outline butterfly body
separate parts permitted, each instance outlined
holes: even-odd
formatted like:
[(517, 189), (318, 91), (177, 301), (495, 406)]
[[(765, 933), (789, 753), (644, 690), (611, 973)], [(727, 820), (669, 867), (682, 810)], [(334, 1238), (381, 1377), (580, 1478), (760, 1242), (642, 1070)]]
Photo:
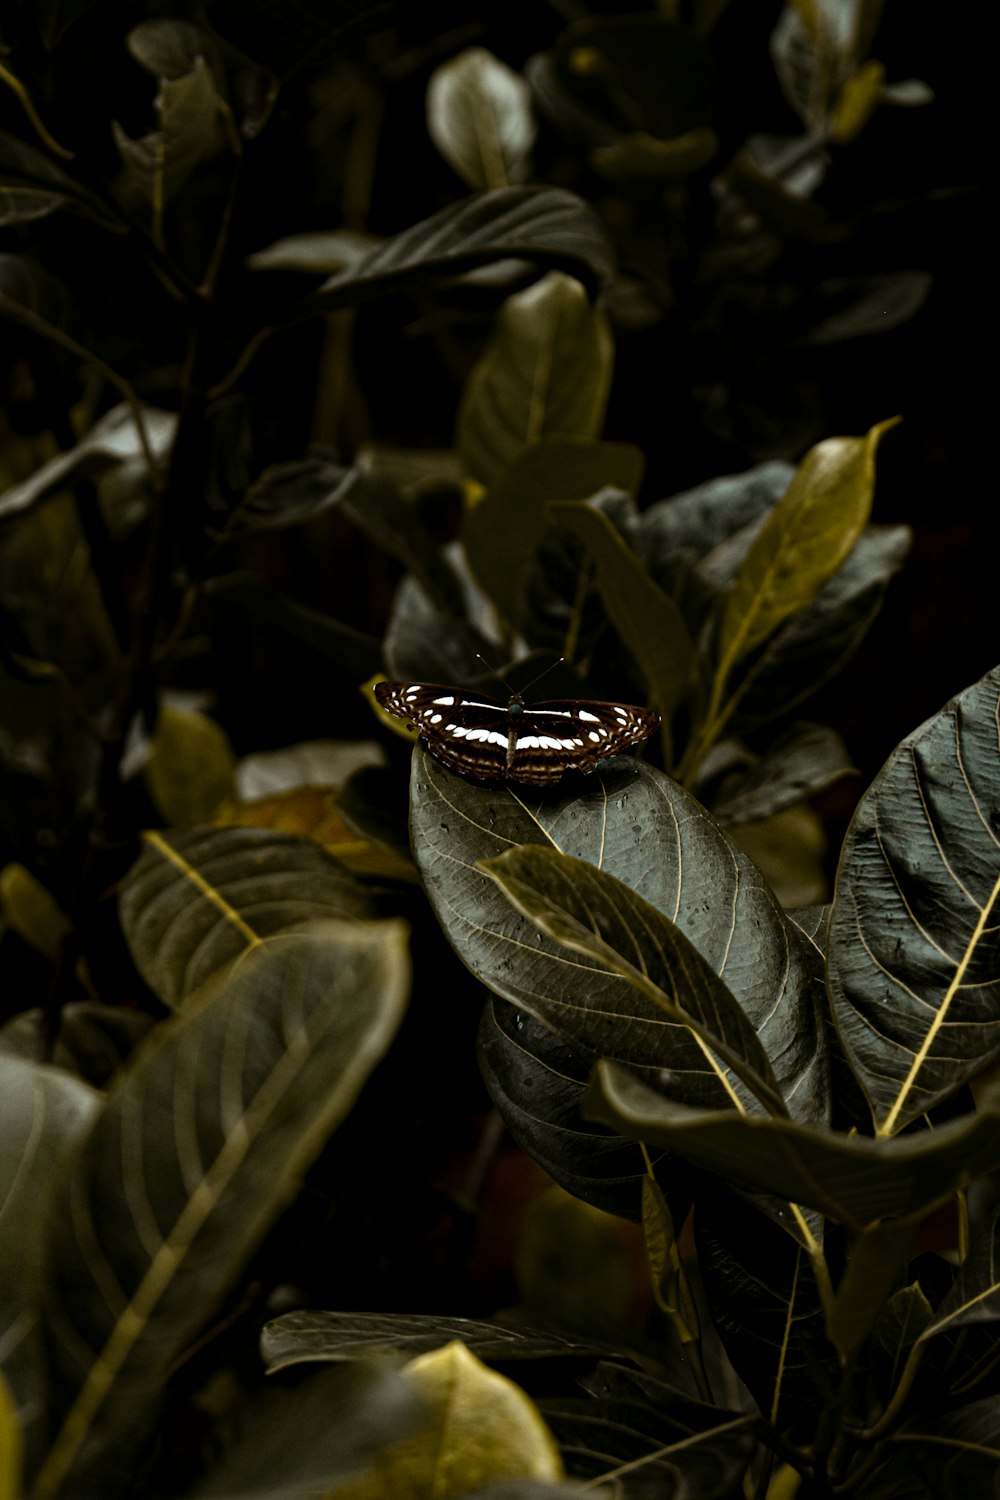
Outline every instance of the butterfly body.
[(418, 730), (429, 751), (450, 769), (476, 783), (510, 782), (536, 786), (554, 786), (568, 769), (590, 774), (601, 760), (645, 739), (659, 725), (659, 715), (649, 709), (600, 701), (550, 700), (526, 705), (520, 694), (512, 693), (505, 706), (474, 693), (442, 685), (386, 682), (375, 685), (375, 696), (383, 709)]

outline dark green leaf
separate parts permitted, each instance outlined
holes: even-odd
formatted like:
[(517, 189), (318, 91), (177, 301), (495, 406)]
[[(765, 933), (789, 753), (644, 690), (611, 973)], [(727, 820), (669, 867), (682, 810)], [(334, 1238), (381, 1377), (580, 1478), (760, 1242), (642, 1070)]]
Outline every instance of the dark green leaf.
[[(581, 1117), (580, 1106), (591, 1062), (571, 1051), (558, 1036), (528, 1013), (490, 996), (484, 1010), (479, 1029), (477, 1056), (483, 1079), (511, 1137), (567, 1191), (602, 1211), (637, 1220), (640, 1213), (640, 1193), (647, 1169), (640, 1147)], [(673, 1161), (669, 1169), (671, 1201), (684, 1192), (687, 1173), (684, 1164)], [(654, 1164), (660, 1160), (660, 1153), (652, 1152)]]
[(548, 1398), (539, 1403), (543, 1415), (558, 1439), (569, 1474), (594, 1481), (620, 1469), (624, 1495), (639, 1500), (728, 1500), (738, 1491), (753, 1449), (752, 1416), (699, 1402), (650, 1375), (604, 1363), (581, 1383), (589, 1394), (583, 1398)]
[[(584, 861), (538, 846), (515, 848), (480, 864), (528, 923), (545, 933), (566, 971), (556, 989), (533, 985), (538, 956), (529, 949), (522, 963), (512, 951), (507, 985), (515, 985), (528, 995), (535, 1014), (563, 1036), (592, 1055), (608, 1055), (612, 1049), (687, 1098), (720, 1100), (747, 1107), (747, 1093), (771, 1112), (785, 1113), (781, 1094), (755, 1030), (726, 985), (681, 930), (627, 886)], [(673, 1030), (664, 1029), (664, 1023), (687, 1028), (697, 1044), (684, 1063)], [(685, 1071), (704, 1075), (683, 1085), (679, 1076)], [(667, 1066), (671, 1073), (669, 1082), (661, 1077)], [(745, 1086), (739, 1091), (732, 1075)]]
[(84, 215), (106, 229), (121, 232), (126, 227), (115, 213), (111, 205), (85, 187), (78, 179), (53, 162), (50, 156), (5, 131), (0, 131), (0, 226), (39, 218), (64, 207)]
[(261, 1355), (271, 1372), (304, 1362), (342, 1361), (399, 1350), (411, 1358), (459, 1338), (481, 1361), (496, 1363), (518, 1360), (592, 1358), (604, 1352), (599, 1346), (573, 1341), (553, 1332), (461, 1318), (422, 1314), (319, 1311), (299, 1311), (283, 1315), (265, 1325), (261, 1340)]
[(775, 1068), (782, 1094), (794, 1112), (822, 1120), (828, 1107), (825, 1045), (819, 1034), (814, 1006), (815, 952), (782, 913), (756, 870), (695, 800), (658, 771), (624, 759), (605, 762), (579, 789), (543, 796), (509, 788), (482, 789), (453, 776), (418, 746), (414, 753), (411, 786), (411, 838), (425, 888), (444, 930), (464, 963), (496, 993), (549, 1023), (558, 1009), (560, 1032), (589, 1060), (604, 1049), (651, 1072), (660, 1064), (672, 1070), (669, 1086), (695, 1089), (695, 1097), (718, 1096), (707, 1073), (704, 1055), (687, 1030), (642, 1006), (628, 982), (605, 975), (594, 978), (593, 1003), (600, 990), (621, 1019), (610, 1017), (601, 1037), (594, 1019), (579, 1028), (572, 1020), (578, 965), (533, 922), (520, 915), (479, 865), (515, 845), (543, 846), (583, 860), (612, 876), (674, 922), (733, 993)]
[(36, 1456), (41, 1433), (43, 1379), (37, 1308), (38, 1234), (49, 1180), (77, 1138), (86, 1130), (100, 1106), (100, 1096), (94, 1089), (63, 1071), (16, 1055), (0, 1055), (0, 1366), (12, 1392), (29, 1452)]
[(254, 617), (279, 627), (332, 663), (341, 672), (357, 681), (366, 681), (381, 669), (381, 649), (377, 640), (352, 626), (290, 598), (265, 578), (249, 572), (238, 572), (217, 577), (211, 581), (209, 592), (215, 598), (239, 606)]
[(120, 909), (125, 935), (140, 973), (163, 1002), (173, 1008), (244, 951), (257, 949), (264, 940), (322, 918), (368, 917), (372, 910), (363, 889), (319, 845), (289, 834), (264, 829), (208, 827), (147, 832), (144, 852), (125, 878), (121, 888)]
[(894, 1435), (892, 1441), (912, 1453), (934, 1494), (947, 1497), (965, 1495), (981, 1500), (1000, 1496), (1000, 1402), (992, 1396), (968, 1405), (940, 1413), (918, 1416), (901, 1432)]
[(880, 1134), (890, 1135), (950, 1095), (1000, 1054), (1000, 847), (997, 840), (998, 788), (997, 716), (1000, 687), (1000, 667), (960, 694), (896, 748), (857, 808), (841, 856), (830, 932), (829, 983), (844, 1049), (869, 1098)]
[(876, 1373), (880, 1378), (880, 1387), (884, 1400), (888, 1401), (897, 1386), (913, 1347), (923, 1334), (933, 1315), (932, 1307), (918, 1282), (914, 1282), (895, 1293), (884, 1305), (872, 1331), (872, 1345), (874, 1353)]
[(837, 780), (855, 771), (840, 735), (827, 726), (800, 722), (793, 725), (770, 746), (748, 772), (727, 782), (721, 795), (711, 801), (712, 811), (727, 825), (761, 820), (814, 795)]
[(529, 287), (507, 298), (499, 312), (492, 337), (465, 384), (457, 420), (456, 447), (469, 473), (487, 486), (502, 481), (514, 460), (549, 436), (596, 440), (602, 431), (614, 360), (614, 346), (606, 312), (590, 300), (578, 280), (554, 270)]
[(995, 1177), (986, 1183), (978, 1184), (970, 1196), (971, 1220), (968, 1251), (959, 1268), (953, 1287), (922, 1331), (921, 1338), (928, 1339), (945, 1330), (979, 1322), (993, 1322), (1000, 1319), (1000, 1188)]
[(847, 1260), (827, 1321), (827, 1333), (843, 1361), (847, 1363), (858, 1353), (891, 1295), (896, 1291), (910, 1257), (910, 1253), (919, 1223), (918, 1217), (890, 1219), (870, 1225), (851, 1240)]
[(389, 239), (357, 263), (326, 282), (296, 310), (300, 316), (310, 316), (357, 303), (399, 288), (456, 275), (477, 266), (512, 257), (563, 270), (592, 287), (601, 282), (611, 271), (610, 251), (596, 216), (582, 200), (562, 188), (502, 188), (463, 200)]
[(885, 1139), (815, 1129), (776, 1117), (697, 1109), (665, 1098), (616, 1062), (600, 1062), (584, 1103), (586, 1114), (637, 1140), (651, 1142), (685, 1157), (693, 1164), (752, 1189), (812, 1208), (856, 1230), (889, 1215), (906, 1216), (927, 1212), (995, 1166), (1000, 1096), (985, 1097), (979, 1113), (954, 1119), (937, 1128)]
[(854, 277), (823, 283), (818, 290), (824, 304), (842, 304), (837, 311), (832, 310), (809, 330), (805, 341), (811, 344), (826, 344), (890, 330), (907, 321), (922, 307), (931, 289), (933, 278), (928, 272), (902, 270), (889, 273), (879, 273), (866, 277)]
[(51, 1352), (55, 1417), (62, 1423), (38, 1480), (37, 1496), (54, 1496), (67, 1479), (82, 1493), (117, 1495), (124, 1490), (123, 1450), (153, 1422), (173, 1364), (202, 1329), (297, 1184), (299, 1176), (349, 1109), (398, 1026), (409, 986), (405, 928), (397, 923), (320, 923), (303, 932), (272, 938), (203, 990), (191, 1007), (159, 1028), (59, 1171), (47, 1209), (40, 1298)]
[(600, 443), (579, 438), (549, 437), (519, 455), (505, 472), (467, 512), (463, 527), (463, 540), (470, 567), (504, 617), (519, 622), (526, 574), (554, 520), (546, 505), (553, 501), (584, 501), (609, 486), (631, 492), (637, 490), (642, 477), (643, 457), (632, 445)]
[(477, 655), (481, 653), (490, 661), (502, 650), (491, 636), (472, 622), (484, 615), (484, 598), (469, 578), (461, 578), (466, 608), (458, 618), (438, 607), (415, 577), (403, 578), (397, 589), (383, 646), (386, 668), (394, 679), (464, 684), (478, 674)]
[(299, 525), (332, 508), (350, 517), (376, 544), (395, 557), (418, 578), (441, 606), (458, 615), (462, 607), (460, 587), (440, 548), (413, 507), (405, 502), (391, 484), (353, 468), (344, 468), (327, 455), (317, 452), (302, 460), (275, 465), (263, 472), (252, 484), (226, 526), (227, 535)]
[(591, 507), (559, 503), (549, 506), (551, 516), (583, 540), (594, 562), (597, 586), (611, 620), (621, 638), (641, 668), (651, 700), (666, 718), (677, 704), (689, 683), (694, 652), (683, 618), (673, 600), (658, 587), (604, 514)]
[(826, 1340), (821, 1302), (804, 1246), (735, 1193), (716, 1185), (699, 1195), (693, 1217), (699, 1271), (707, 1304), (729, 1360), (756, 1400), (762, 1416), (783, 1431), (790, 1426), (812, 1433), (818, 1393), (811, 1375), (825, 1366), (835, 1379), (833, 1352)]
[(654, 184), (664, 186), (682, 180), (705, 167), (719, 151), (719, 140), (714, 130), (705, 125), (668, 140), (661, 140), (643, 131), (634, 132), (611, 145), (595, 147), (590, 154), (590, 163), (598, 173), (611, 182), (646, 188)]
[(162, 77), (155, 104), (159, 128), (137, 140), (130, 138), (116, 121), (112, 122), (113, 137), (125, 168), (123, 196), (138, 199), (157, 243), (162, 245), (164, 212), (168, 203), (174, 198), (205, 158), (218, 150), (223, 141), (219, 100), (212, 71), (204, 56), (196, 56), (189, 71), (174, 78)]

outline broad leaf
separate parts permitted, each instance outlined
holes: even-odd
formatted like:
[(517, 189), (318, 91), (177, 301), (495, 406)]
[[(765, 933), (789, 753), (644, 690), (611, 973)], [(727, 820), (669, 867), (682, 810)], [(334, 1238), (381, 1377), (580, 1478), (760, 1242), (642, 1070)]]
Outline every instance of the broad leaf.
[(126, 228), (109, 204), (54, 162), (49, 155), (6, 131), (0, 131), (0, 225), (4, 226), (45, 216), (62, 207), (84, 214), (105, 229), (121, 232)]
[(261, 1353), (270, 1373), (299, 1363), (341, 1361), (398, 1350), (412, 1355), (436, 1349), (457, 1338), (483, 1362), (505, 1363), (512, 1360), (592, 1359), (606, 1352), (597, 1346), (568, 1339), (556, 1333), (469, 1319), (422, 1314), (319, 1311), (300, 1311), (286, 1314), (265, 1325), (261, 1341)]
[(692, 1164), (750, 1189), (810, 1207), (856, 1231), (889, 1215), (901, 1217), (925, 1213), (995, 1167), (1000, 1095), (986, 1097), (978, 1114), (960, 1117), (938, 1127), (886, 1140), (822, 1130), (777, 1117), (698, 1109), (666, 1098), (617, 1063), (600, 1062), (584, 1103), (587, 1116), (608, 1124), (623, 1135), (655, 1144), (684, 1156)]
[(198, 710), (163, 704), (159, 710), (145, 768), (146, 781), (157, 808), (167, 822), (176, 826), (191, 826), (212, 821), (221, 806), (235, 796), (235, 755), (227, 735), (219, 724)]
[(413, 506), (403, 500), (392, 485), (355, 468), (346, 469), (327, 454), (318, 451), (304, 459), (269, 467), (252, 484), (226, 524), (226, 535), (299, 525), (332, 508), (346, 515), (380, 547), (398, 559), (404, 567), (417, 576), (439, 604), (457, 614), (461, 609), (460, 587), (440, 548)]
[(120, 900), (121, 919), (130, 950), (145, 980), (164, 1003), (173, 1008), (243, 951), (259, 948), (265, 939), (319, 919), (370, 916), (371, 910), (366, 894), (318, 844), (287, 834), (251, 828), (201, 828), (147, 833), (145, 850), (123, 881)]
[(602, 281), (611, 271), (610, 252), (596, 216), (582, 200), (562, 188), (511, 188), (479, 194), (450, 206), (386, 241), (357, 263), (329, 280), (298, 307), (298, 315), (309, 316), (354, 304), (399, 288), (456, 275), (479, 265), (513, 257), (565, 270), (591, 288)]
[(670, 1500), (726, 1500), (740, 1492), (740, 1482), (753, 1452), (753, 1416), (700, 1402), (649, 1374), (605, 1364), (582, 1381), (586, 1397), (552, 1397), (540, 1402), (541, 1409), (560, 1442), (569, 1473), (595, 1482), (610, 1473), (617, 1475), (625, 1497), (663, 1497)]
[(133, 195), (142, 203), (156, 243), (162, 246), (165, 209), (205, 158), (217, 150), (222, 140), (219, 103), (211, 68), (204, 56), (196, 56), (189, 71), (176, 77), (162, 77), (155, 104), (159, 128), (139, 139), (131, 139), (115, 120), (112, 125), (114, 139), (125, 168), (124, 197)]
[(435, 69), (428, 83), (426, 110), (428, 131), (439, 151), (468, 186), (474, 189), (498, 188), (523, 182), (530, 176), (530, 156), (536, 133), (531, 104), (531, 90), (525, 80), (485, 48), (471, 46)]
[(888, 1401), (896, 1390), (912, 1350), (933, 1317), (933, 1309), (918, 1281), (899, 1289), (884, 1305), (872, 1331), (873, 1366), (883, 1400)]
[[(476, 1056), (486, 1087), (511, 1136), (561, 1187), (592, 1206), (621, 1217), (639, 1219), (641, 1190), (647, 1175), (646, 1163), (638, 1146), (583, 1118), (580, 1109), (591, 1061), (573, 1052), (556, 1034), (525, 1010), (518, 1010), (500, 999), (489, 997), (480, 1024)], [(687, 1172), (674, 1158), (668, 1170), (671, 1204), (685, 1194)], [(651, 1152), (654, 1166), (662, 1154)]]
[(826, 1340), (821, 1302), (804, 1246), (735, 1193), (716, 1183), (698, 1196), (693, 1221), (698, 1270), (707, 1305), (730, 1363), (753, 1395), (763, 1417), (783, 1431), (791, 1427), (812, 1432), (817, 1394), (810, 1376), (825, 1368), (833, 1376), (834, 1354)]
[(765, 642), (785, 620), (807, 607), (847, 558), (868, 521), (874, 490), (874, 455), (879, 441), (890, 422), (874, 427), (865, 438), (833, 438), (816, 445), (800, 464), (792, 481), (759, 530), (730, 588), (721, 599), (713, 633), (713, 703), (719, 702), (735, 664)]
[(764, 819), (817, 793), (837, 780), (855, 771), (841, 736), (828, 726), (798, 722), (779, 737), (744, 775), (731, 778), (711, 804), (713, 813), (728, 825)]
[(473, 622), (477, 614), (481, 618), (483, 597), (468, 580), (462, 579), (463, 596), (472, 607), (457, 617), (438, 606), (415, 576), (408, 576), (402, 580), (395, 594), (383, 646), (385, 668), (396, 679), (461, 684), (467, 682), (478, 666), (477, 654), (492, 659), (499, 649), (492, 634)]
[[(0, 494), (0, 519), (24, 511), (62, 492), (68, 486), (83, 478), (96, 479), (121, 465), (138, 463), (148, 470), (147, 457), (159, 462), (165, 458), (173, 442), (177, 419), (175, 414), (140, 404), (133, 407), (122, 403), (106, 413), (74, 447), (43, 464), (25, 479)], [(135, 424), (138, 418), (142, 423), (142, 437)]]
[(921, 1332), (921, 1338), (926, 1340), (943, 1331), (975, 1323), (1000, 1321), (1000, 1190), (994, 1177), (990, 1182), (979, 1184), (971, 1197), (972, 1217), (969, 1248), (959, 1268), (953, 1287)]
[(100, 1103), (98, 1092), (61, 1070), (17, 1056), (0, 1055), (0, 1366), (10, 1388), (18, 1420), (31, 1452), (41, 1438), (40, 1421), (44, 1412), (42, 1363), (40, 1356), (36, 1285), (38, 1270), (36, 1241), (49, 1178), (97, 1113)]
[(603, 426), (614, 358), (612, 335), (605, 311), (590, 300), (578, 280), (554, 270), (526, 289), (507, 298), (502, 307), (491, 339), (465, 384), (457, 422), (456, 447), (469, 473), (488, 486), (499, 480), (524, 450), (553, 435), (596, 440)]
[(977, 1500), (1000, 1494), (1000, 1404), (994, 1395), (969, 1405), (918, 1415), (891, 1438), (894, 1443), (911, 1455), (934, 1494), (942, 1496), (974, 1495)]
[(969, 688), (909, 736), (895, 750), (857, 808), (841, 855), (830, 931), (829, 984), (843, 1047), (867, 1094), (880, 1134), (890, 1135), (950, 1095), (1000, 1054), (1000, 847), (996, 836), (998, 771), (997, 717), (1000, 685), (1000, 667)]
[(826, 344), (886, 331), (900, 325), (919, 311), (931, 290), (933, 278), (927, 271), (901, 270), (864, 277), (854, 277), (823, 283), (819, 289), (823, 307), (834, 304), (822, 319), (811, 327), (805, 338), (809, 344)]
[(550, 437), (523, 451), (466, 514), (462, 536), (470, 567), (503, 616), (519, 624), (524, 613), (523, 598), (526, 577), (553, 522), (549, 501), (584, 501), (611, 487), (630, 492), (637, 490), (642, 477), (643, 457), (632, 445), (600, 443), (580, 438)]
[[(693, 1097), (725, 1099), (747, 1108), (747, 1092), (772, 1113), (784, 1114), (784, 1104), (767, 1057), (752, 1025), (727, 987), (680, 929), (623, 883), (586, 862), (549, 849), (522, 846), (480, 864), (529, 924), (541, 928), (559, 952), (563, 965), (574, 970), (572, 994), (548, 995), (543, 988), (531, 996), (533, 1010), (552, 1028), (593, 1055), (605, 1055), (614, 1047), (622, 1057), (643, 1068), (682, 1070), (687, 1050), (689, 1070), (707, 1075)], [(512, 976), (530, 994), (535, 955), (529, 954), (527, 965), (511, 960)], [(686, 1048), (672, 1027), (686, 1028), (695, 1040), (695, 1049)], [(730, 1073), (745, 1086), (737, 1090)]]
[(41, 1240), (41, 1309), (48, 1335), (54, 1386), (54, 1415), (62, 1421), (34, 1491), (40, 1500), (56, 1495), (67, 1479), (81, 1492), (117, 1495), (124, 1490), (123, 1453), (153, 1424), (172, 1365), (205, 1325), (296, 1185), (299, 1175), (350, 1108), (367, 1075), (391, 1041), (405, 1002), (408, 979), (404, 929), (401, 924), (326, 924), (272, 941), (240, 960), (224, 979), (206, 987), (191, 1007), (158, 1030), (57, 1175)]
[[(453, 776), (419, 747), (414, 751), (411, 785), (411, 838), (425, 888), (446, 934), (465, 964), (495, 993), (552, 1025), (558, 1012), (560, 1033), (587, 1061), (602, 1053), (629, 1059), (653, 1078), (661, 1065), (670, 1069), (667, 1087), (719, 1099), (702, 1051), (686, 1029), (644, 1006), (627, 980), (595, 972), (587, 1003), (609, 1011), (606, 1023), (581, 1015), (573, 1019), (581, 966), (535, 922), (519, 914), (481, 867), (482, 862), (518, 845), (540, 845), (583, 860), (612, 876), (675, 924), (736, 998), (773, 1066), (783, 1097), (794, 1115), (823, 1120), (827, 1112), (826, 1055), (814, 1010), (815, 952), (782, 913), (751, 862), (734, 847), (704, 808), (660, 772), (624, 759), (608, 761), (577, 789), (543, 797), (508, 787), (481, 789)], [(651, 867), (649, 848), (659, 851)]]
[(868, 1226), (851, 1240), (845, 1266), (827, 1320), (827, 1333), (841, 1358), (846, 1364), (859, 1352), (891, 1295), (897, 1290), (907, 1266), (919, 1222), (919, 1215), (910, 1218), (888, 1219)]
[(607, 518), (594, 508), (559, 504), (550, 506), (550, 514), (584, 541), (594, 563), (597, 586), (614, 626), (642, 670), (652, 702), (666, 718), (683, 695), (689, 681), (693, 658), (692, 644), (683, 619), (674, 601), (655, 584)]

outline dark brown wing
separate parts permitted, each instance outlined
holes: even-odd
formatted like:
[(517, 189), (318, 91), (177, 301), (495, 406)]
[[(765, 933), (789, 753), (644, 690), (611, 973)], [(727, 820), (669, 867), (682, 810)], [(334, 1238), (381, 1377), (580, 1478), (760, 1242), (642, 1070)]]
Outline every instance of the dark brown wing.
[(508, 711), (500, 705), (448, 686), (411, 683), (379, 683), (374, 689), (377, 700), (383, 709), (418, 729), (429, 751), (450, 769), (470, 780), (487, 784), (505, 780), (509, 729)]
[(520, 722), (510, 773), (511, 780), (541, 785), (557, 782), (568, 768), (586, 774), (592, 772), (600, 761), (646, 739), (659, 725), (659, 716), (655, 711), (639, 707), (599, 701), (551, 700), (530, 705)]

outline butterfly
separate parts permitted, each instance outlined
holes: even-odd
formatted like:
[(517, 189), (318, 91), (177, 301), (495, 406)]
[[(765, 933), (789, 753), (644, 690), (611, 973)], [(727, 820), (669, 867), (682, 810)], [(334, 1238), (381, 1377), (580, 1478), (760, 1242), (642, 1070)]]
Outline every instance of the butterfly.
[(568, 769), (590, 774), (602, 760), (647, 738), (659, 725), (659, 715), (651, 709), (601, 701), (551, 700), (525, 705), (522, 694), (512, 691), (506, 706), (455, 687), (418, 683), (382, 682), (375, 685), (375, 696), (382, 709), (418, 730), (430, 753), (454, 772), (475, 783), (511, 782), (534, 786), (554, 786)]

